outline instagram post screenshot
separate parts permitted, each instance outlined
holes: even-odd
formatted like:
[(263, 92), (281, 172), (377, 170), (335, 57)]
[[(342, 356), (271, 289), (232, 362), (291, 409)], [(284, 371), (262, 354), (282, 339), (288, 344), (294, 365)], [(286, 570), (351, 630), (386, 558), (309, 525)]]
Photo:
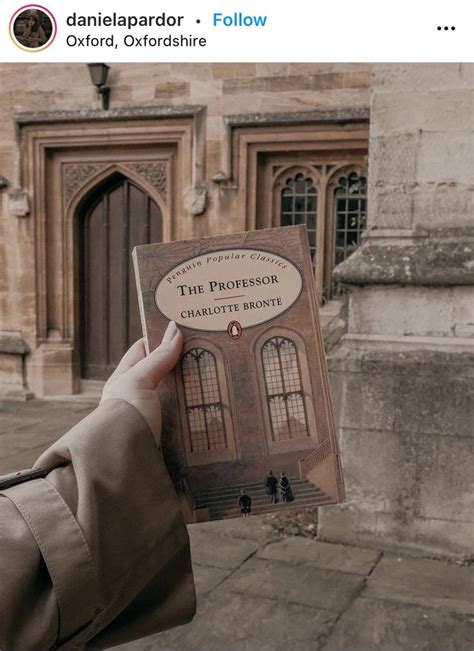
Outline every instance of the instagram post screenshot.
[(379, 4), (365, 0), (293, 5), (271, 2), (134, 2), (41, 0), (41, 4), (5, 0), (0, 7), (0, 651), (465, 651), (474, 649), (474, 8), (465, 1)]

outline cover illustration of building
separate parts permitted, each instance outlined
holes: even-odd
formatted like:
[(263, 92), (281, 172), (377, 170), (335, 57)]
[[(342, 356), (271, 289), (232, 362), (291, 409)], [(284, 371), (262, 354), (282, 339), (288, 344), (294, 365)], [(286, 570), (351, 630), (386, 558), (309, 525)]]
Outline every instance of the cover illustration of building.
[[(138, 247), (134, 254), (145, 332), (151, 350), (158, 344), (170, 317), (177, 322), (184, 336), (183, 357), (173, 376), (167, 380), (161, 393), (164, 415), (162, 442), (165, 458), (179, 492), (187, 497), (192, 513), (187, 514), (190, 521), (232, 516), (240, 513), (238, 501), (242, 489), (251, 499), (252, 512), (263, 512), (291, 505), (299, 508), (342, 501), (344, 491), (315, 296), (311, 262), (305, 226), (291, 226), (282, 228)], [(288, 481), (291, 488), (291, 503), (284, 489)]]

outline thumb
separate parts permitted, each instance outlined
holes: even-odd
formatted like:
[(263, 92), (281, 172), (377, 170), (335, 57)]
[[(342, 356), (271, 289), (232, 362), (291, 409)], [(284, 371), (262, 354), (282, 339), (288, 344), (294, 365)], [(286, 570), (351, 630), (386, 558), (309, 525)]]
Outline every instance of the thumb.
[(170, 321), (161, 344), (146, 357), (137, 363), (130, 372), (131, 372), (136, 379), (143, 384), (145, 388), (155, 389), (161, 381), (178, 362), (182, 348), (183, 343), (182, 334), (178, 329), (174, 321)]

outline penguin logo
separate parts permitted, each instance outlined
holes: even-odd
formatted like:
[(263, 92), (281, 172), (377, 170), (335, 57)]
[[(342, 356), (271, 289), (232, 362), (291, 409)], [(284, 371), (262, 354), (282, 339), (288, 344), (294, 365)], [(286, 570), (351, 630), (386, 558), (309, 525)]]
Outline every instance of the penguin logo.
[(236, 340), (240, 338), (242, 334), (242, 328), (241, 324), (237, 321), (232, 321), (228, 323), (227, 332), (228, 334), (231, 339)]

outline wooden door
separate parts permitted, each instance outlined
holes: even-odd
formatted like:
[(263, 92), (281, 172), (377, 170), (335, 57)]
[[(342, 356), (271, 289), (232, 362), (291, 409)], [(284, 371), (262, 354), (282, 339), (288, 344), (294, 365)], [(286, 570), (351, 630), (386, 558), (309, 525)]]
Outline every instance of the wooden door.
[(108, 378), (123, 354), (131, 344), (142, 336), (135, 281), (131, 256), (132, 249), (138, 245), (162, 241), (162, 216), (160, 207), (141, 189), (121, 174), (117, 174), (93, 191), (82, 205), (79, 212), (80, 256), (81, 376), (86, 379), (103, 380)]

